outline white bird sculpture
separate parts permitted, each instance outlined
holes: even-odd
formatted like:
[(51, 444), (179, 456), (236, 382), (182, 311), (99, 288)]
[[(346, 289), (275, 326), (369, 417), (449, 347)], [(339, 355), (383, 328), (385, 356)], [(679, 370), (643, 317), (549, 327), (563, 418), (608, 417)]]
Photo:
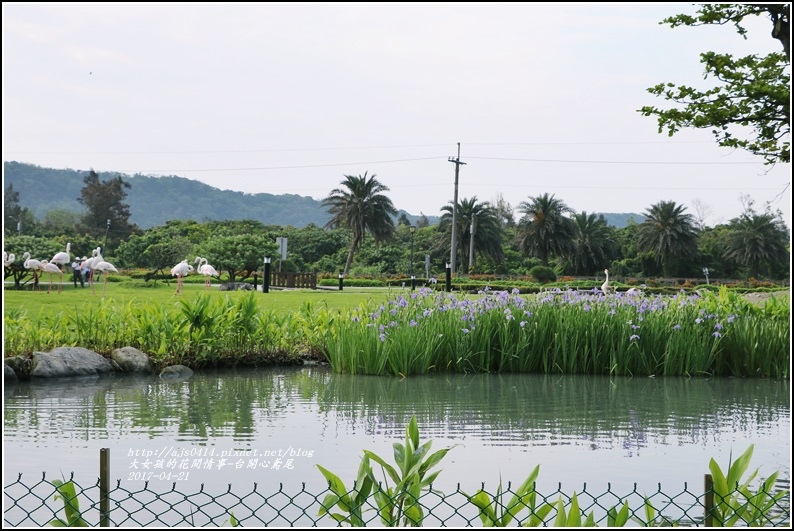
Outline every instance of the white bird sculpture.
[(88, 275), (89, 284), (91, 284), (92, 294), (95, 294), (94, 283), (94, 264), (95, 264), (103, 260), (103, 259), (99, 253), (101, 247), (97, 247), (96, 249), (92, 250), (92, 256), (83, 262), (83, 268), (87, 269), (90, 271)]
[(639, 289), (635, 287), (633, 287), (628, 290), (627, 289), (626, 295), (635, 297), (640, 296), (644, 295), (643, 294), (642, 290)]
[(59, 266), (67, 264), (71, 262), (71, 258), (70, 249), (71, 244), (67, 243), (65, 252), (57, 252), (49, 262), (55, 264)]
[[(41, 261), (42, 265), (42, 271), (50, 273), (50, 282), (48, 291), (48, 295), (52, 290), (52, 274), (58, 274), (62, 276), (63, 272), (61, 270), (56, 264), (46, 261)], [(58, 287), (58, 293), (61, 293), (61, 282), (59, 282)]]
[(172, 268), (171, 272), (172, 276), (177, 276), (177, 287), (175, 295), (181, 294), (182, 290), (183, 282), (183, 278), (187, 276), (191, 272), (195, 270), (193, 266), (187, 263), (186, 259), (181, 262)]
[(3, 254), (3, 259), (4, 267), (8, 267), (15, 262), (15, 256), (13, 253), (9, 254), (8, 253), (4, 251)]
[(212, 276), (219, 276), (218, 271), (211, 265), (207, 264), (207, 260), (208, 259), (196, 256), (196, 262), (199, 264), (198, 271), (205, 276), (205, 288), (209, 290), (211, 287), (211, 280)]
[(30, 253), (26, 251), (23, 255), (24, 262), (23, 265), (26, 269), (32, 270), (34, 275), (34, 279), (33, 290), (38, 286), (38, 271), (43, 270), (43, 263), (38, 260), (30, 258)]
[(615, 293), (615, 289), (614, 288), (609, 286), (609, 273), (608, 269), (605, 269), (604, 272), (606, 276), (606, 281), (602, 284), (601, 289), (604, 294), (611, 293)]
[[(93, 262), (92, 271), (99, 271), (104, 274), (103, 277), (103, 291), (102, 296), (104, 300), (107, 281), (107, 277), (109, 272), (113, 272), (118, 273), (117, 268), (113, 264), (103, 260)], [(101, 258), (101, 255), (98, 257)]]

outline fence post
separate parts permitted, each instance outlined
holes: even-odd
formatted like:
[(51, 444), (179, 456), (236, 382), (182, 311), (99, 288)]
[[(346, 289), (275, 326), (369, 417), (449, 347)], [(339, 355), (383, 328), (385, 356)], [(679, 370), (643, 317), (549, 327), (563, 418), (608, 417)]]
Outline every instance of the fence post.
[(713, 516), (712, 514), (714, 506), (713, 478), (711, 474), (705, 474), (705, 478), (704, 487), (705, 491), (704, 504), (705, 517), (704, 522), (704, 527), (713, 527)]
[(100, 489), (100, 527), (110, 527), (109, 515), (110, 511), (109, 496), (110, 458), (110, 448), (100, 448), (100, 481), (99, 485)]

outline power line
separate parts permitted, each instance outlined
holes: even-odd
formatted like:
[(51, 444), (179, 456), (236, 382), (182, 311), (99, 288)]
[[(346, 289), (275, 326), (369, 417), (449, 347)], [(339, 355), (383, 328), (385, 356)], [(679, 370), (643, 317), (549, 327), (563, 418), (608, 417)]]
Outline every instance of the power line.
[[(375, 146), (334, 147), (302, 148), (282, 148), (239, 150), (206, 150), (152, 151), (4, 151), (4, 155), (9, 154), (41, 155), (45, 154), (78, 155), (115, 155), (132, 154), (143, 155), (150, 154), (154, 155), (171, 154), (210, 154), (233, 153), (265, 153), (288, 152), (333, 151), (379, 149), (391, 149), (437, 147), (443, 147), (449, 144), (432, 143), (430, 144), (418, 144)], [(677, 142), (665, 141), (611, 142), (537, 142), (467, 143), (472, 146), (542, 146), (565, 145), (573, 146), (596, 145), (648, 145), (661, 144), (665, 145), (686, 144), (713, 144), (713, 141), (681, 141)]]
[[(442, 157), (426, 157), (422, 158), (385, 160), (379, 161), (353, 162), (331, 163), (304, 165), (278, 166), (264, 167), (230, 168), (192, 169), (171, 169), (165, 170), (161, 169), (151, 170), (136, 170), (137, 173), (153, 173), (176, 172), (204, 172), (227, 171), (260, 171), (290, 169), (301, 169), (322, 167), (345, 166), (355, 165), (380, 164), (406, 162), (439, 159)], [(116, 170), (127, 172), (132, 170)]]
[(567, 163), (607, 164), (640, 164), (663, 165), (753, 165), (762, 164), (762, 162), (682, 162), (660, 161), (621, 161), (599, 160), (572, 160), (550, 159), (534, 159), (512, 158), (486, 157), (476, 157), (469, 157), (475, 159), (489, 160), (512, 161), (520, 162)]

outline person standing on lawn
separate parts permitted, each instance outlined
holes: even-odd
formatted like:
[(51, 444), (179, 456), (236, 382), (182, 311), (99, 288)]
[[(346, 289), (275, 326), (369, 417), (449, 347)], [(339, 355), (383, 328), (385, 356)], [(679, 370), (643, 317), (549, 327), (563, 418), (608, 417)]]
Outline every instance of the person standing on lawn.
[(76, 257), (74, 263), (73, 261), (71, 265), (73, 272), (73, 279), (74, 287), (77, 288), (77, 282), (80, 282), (81, 287), (84, 287), (84, 279), (82, 273), (82, 263), (81, 259)]

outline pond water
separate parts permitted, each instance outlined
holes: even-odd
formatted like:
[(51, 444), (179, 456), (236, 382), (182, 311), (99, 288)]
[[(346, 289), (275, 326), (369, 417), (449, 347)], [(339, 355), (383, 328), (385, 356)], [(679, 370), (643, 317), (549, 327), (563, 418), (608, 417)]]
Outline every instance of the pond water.
[[(148, 482), (148, 489), (194, 492), (201, 488), (225, 491), (230, 483), (240, 498), (253, 490), (273, 491), (321, 493), (327, 484), (316, 464), (336, 473), (351, 489), (364, 448), (393, 463), (392, 444), (404, 440), (406, 423), (416, 415), (421, 441), (433, 440), (432, 451), (453, 446), (439, 466), (442, 471), (433, 485), (444, 492), (459, 489), (472, 494), (482, 486), (494, 493), (500, 481), (520, 485), (536, 465), (541, 465), (536, 490), (549, 494), (587, 491), (598, 496), (608, 491), (621, 494), (662, 492), (672, 495), (687, 491), (699, 496), (712, 456), (725, 471), (732, 453), (734, 458), (755, 444), (750, 469), (760, 468), (761, 478), (780, 470), (779, 486), (789, 488), (791, 475), (790, 385), (788, 381), (733, 379), (635, 378), (546, 375), (434, 375), (405, 378), (335, 375), (325, 366), (203, 371), (180, 383), (138, 376), (69, 379), (6, 384), (4, 391), (4, 488), (13, 483), (15, 491), (40, 481), (44, 472), (48, 480), (74, 475), (78, 484), (89, 487), (98, 481), (100, 448), (110, 448), (111, 483), (135, 491)], [(24, 525), (19, 506), (10, 508), (5, 495), (5, 524)]]

